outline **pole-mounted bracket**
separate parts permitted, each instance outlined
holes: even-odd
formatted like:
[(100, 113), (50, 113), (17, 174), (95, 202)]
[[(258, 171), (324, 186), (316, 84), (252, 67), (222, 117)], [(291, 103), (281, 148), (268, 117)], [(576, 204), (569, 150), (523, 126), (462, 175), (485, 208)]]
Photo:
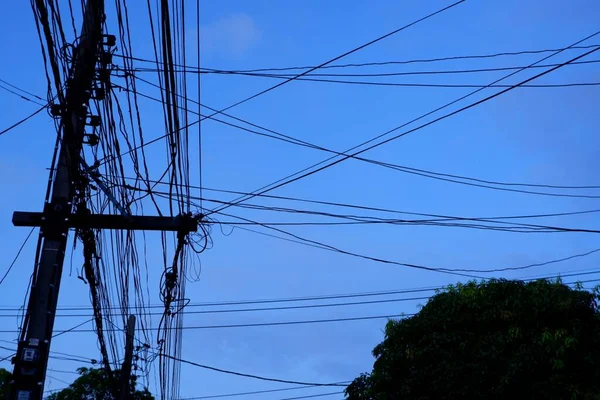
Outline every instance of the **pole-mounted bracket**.
[(70, 222), (69, 220), (70, 216), (70, 208), (68, 203), (64, 201), (53, 201), (45, 204), (43, 213), (39, 213), (40, 224), (35, 226), (40, 226), (42, 235), (47, 238), (58, 239), (68, 231)]

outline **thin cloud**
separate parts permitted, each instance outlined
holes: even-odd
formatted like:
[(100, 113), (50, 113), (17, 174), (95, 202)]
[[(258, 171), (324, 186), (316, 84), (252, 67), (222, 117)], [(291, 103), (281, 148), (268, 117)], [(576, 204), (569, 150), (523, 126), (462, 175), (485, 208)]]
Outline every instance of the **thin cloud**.
[(232, 55), (237, 57), (243, 55), (255, 45), (261, 39), (261, 33), (252, 17), (243, 13), (238, 13), (220, 19), (205, 26), (201, 27), (200, 34), (201, 46), (204, 51), (212, 51)]

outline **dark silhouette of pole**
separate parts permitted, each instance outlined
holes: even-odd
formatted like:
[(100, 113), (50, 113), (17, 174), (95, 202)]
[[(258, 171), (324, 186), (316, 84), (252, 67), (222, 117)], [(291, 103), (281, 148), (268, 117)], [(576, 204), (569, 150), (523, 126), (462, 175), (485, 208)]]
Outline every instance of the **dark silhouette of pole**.
[[(59, 104), (63, 137), (55, 173), (50, 200), (44, 207), (45, 222), (41, 227), (42, 247), (34, 276), (21, 338), (14, 361), (13, 381), (11, 387), (11, 400), (42, 400), (50, 345), (52, 334), (69, 227), (67, 222), (72, 210), (73, 202), (79, 180), (79, 162), (83, 141), (87, 116), (87, 104), (94, 79), (97, 59), (102, 40), (102, 20), (104, 16), (104, 0), (87, 0), (82, 29), (73, 56), (69, 77), (67, 78), (64, 104)], [(44, 1), (36, 0), (38, 9), (45, 9)]]
[[(18, 212), (13, 213), (13, 225), (18, 226), (39, 226), (42, 239), (41, 251), (36, 262), (27, 310), (16, 355), (13, 359), (14, 369), (10, 387), (10, 400), (42, 400), (47, 366), (69, 229), (76, 228), (80, 230), (108, 229), (177, 231), (180, 237), (198, 229), (198, 219), (189, 214), (174, 217), (132, 216), (120, 204), (115, 205), (123, 215), (101, 215), (88, 213), (83, 195), (88, 178), (82, 179), (82, 173), (92, 173), (82, 157), (83, 142), (93, 145), (90, 141), (84, 142), (85, 137), (95, 136), (95, 145), (101, 139), (94, 135), (85, 135), (86, 124), (95, 127), (101, 124), (100, 118), (89, 114), (89, 101), (95, 92), (96, 99), (109, 88), (110, 71), (105, 68), (111, 55), (103, 48), (115, 46), (116, 37), (102, 34), (104, 18), (104, 0), (87, 0), (83, 18), (83, 26), (72, 57), (69, 75), (66, 80), (64, 101), (51, 107), (52, 114), (59, 117), (62, 130), (62, 141), (53, 181), (50, 199), (45, 205), (42, 213)], [(124, 367), (128, 368), (127, 376), (131, 376), (132, 333), (126, 337), (129, 345), (125, 354), (130, 354), (129, 361)], [(48, 17), (44, 0), (34, 0), (38, 11)], [(99, 186), (110, 200), (116, 202), (109, 189), (99, 182)], [(128, 329), (134, 329), (135, 317), (131, 316)], [(72, 211), (77, 200), (77, 213)], [(115, 385), (114, 390), (119, 391), (119, 386)], [(102, 89), (97, 85), (107, 85)], [(121, 390), (122, 394), (130, 392)]]

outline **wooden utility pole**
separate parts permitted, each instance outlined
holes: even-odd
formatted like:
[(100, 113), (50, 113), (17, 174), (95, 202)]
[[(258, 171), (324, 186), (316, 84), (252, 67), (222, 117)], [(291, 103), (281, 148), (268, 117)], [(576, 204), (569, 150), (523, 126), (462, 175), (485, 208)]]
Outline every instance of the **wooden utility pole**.
[[(42, 400), (47, 366), (69, 229), (132, 229), (174, 231), (184, 234), (197, 230), (198, 222), (189, 216), (170, 217), (156, 217), (73, 214), (74, 200), (83, 201), (80, 194), (87, 183), (82, 179), (82, 166), (86, 165), (82, 155), (86, 125), (100, 124), (99, 117), (89, 115), (88, 103), (98, 85), (104, 85), (103, 79), (110, 79), (105, 74), (97, 73), (97, 64), (106, 64), (101, 60), (108, 52), (103, 48), (115, 46), (116, 37), (102, 34), (104, 18), (104, 0), (86, 0), (81, 36), (77, 38), (69, 75), (66, 80), (64, 102), (53, 107), (53, 114), (60, 117), (63, 135), (49, 202), (44, 205), (43, 213), (16, 212), (12, 218), (15, 226), (39, 226), (42, 239), (41, 251), (36, 262), (27, 311), (16, 355), (13, 360), (14, 370), (10, 388), (10, 400)], [(46, 9), (43, 0), (36, 0), (39, 9)], [(108, 83), (104, 89), (110, 89)]]
[(127, 331), (125, 350), (125, 355), (121, 370), (120, 400), (130, 400), (130, 392), (131, 372), (133, 356), (134, 338), (136, 318), (134, 315), (130, 315), (128, 320), (126, 332)]

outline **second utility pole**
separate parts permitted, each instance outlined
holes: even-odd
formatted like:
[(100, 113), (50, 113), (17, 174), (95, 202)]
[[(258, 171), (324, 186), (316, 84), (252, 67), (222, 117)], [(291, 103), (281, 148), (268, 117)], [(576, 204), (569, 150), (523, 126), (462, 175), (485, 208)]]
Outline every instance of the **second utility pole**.
[(126, 330), (125, 359), (122, 365), (120, 379), (121, 379), (120, 392), (120, 400), (130, 400), (131, 373), (133, 357), (135, 327), (136, 319), (135, 315), (130, 315), (128, 319)]

